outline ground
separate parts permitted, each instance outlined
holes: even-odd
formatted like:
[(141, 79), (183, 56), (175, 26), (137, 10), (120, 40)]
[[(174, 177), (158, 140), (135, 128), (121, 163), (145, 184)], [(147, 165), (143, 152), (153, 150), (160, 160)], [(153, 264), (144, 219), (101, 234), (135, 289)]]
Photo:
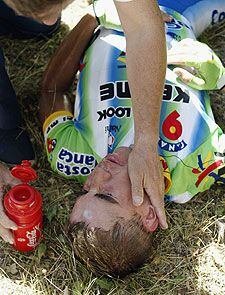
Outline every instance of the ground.
[[(75, 258), (66, 234), (64, 230), (67, 219), (75, 199), (81, 191), (81, 187), (72, 181), (66, 181), (52, 172), (47, 162), (43, 147), (43, 140), (38, 119), (37, 101), (39, 94), (41, 76), (50, 57), (68, 31), (68, 27), (63, 26), (60, 31), (49, 40), (37, 41), (32, 40), (26, 41), (7, 38), (1, 38), (0, 42), (5, 52), (7, 68), (20, 101), (24, 119), (24, 125), (29, 131), (37, 153), (37, 162), (35, 167), (40, 178), (33, 185), (43, 194), (44, 204), (44, 240), (34, 253), (22, 254), (15, 251), (6, 243), (0, 242), (0, 295), (30, 295), (43, 294), (50, 295), (54, 294), (95, 295), (99, 294), (132, 295), (177, 295), (197, 294), (225, 295), (225, 267), (224, 222), (225, 210), (224, 187), (220, 186), (215, 186), (207, 192), (200, 194), (188, 203), (183, 205), (173, 204), (166, 204), (169, 227), (167, 231), (158, 231), (154, 239), (154, 245), (155, 253), (139, 271), (121, 280), (104, 277), (97, 277), (85, 269)], [(201, 38), (213, 47), (223, 60), (225, 60), (225, 24), (208, 32)], [(224, 97), (218, 92), (212, 92), (212, 106), (218, 123), (225, 131), (225, 106)], [(86, 5), (83, 0), (74, 3), (62, 18), (72, 27), (80, 17), (73, 13), (78, 5)], [(79, 10), (81, 15), (83, 10), (81, 6)]]

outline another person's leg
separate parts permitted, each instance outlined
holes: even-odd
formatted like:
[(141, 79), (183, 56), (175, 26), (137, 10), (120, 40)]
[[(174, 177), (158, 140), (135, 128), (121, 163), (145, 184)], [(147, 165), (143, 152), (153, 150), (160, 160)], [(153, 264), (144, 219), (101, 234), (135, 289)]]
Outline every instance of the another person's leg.
[[(11, 83), (6, 70), (5, 65), (3, 52), (0, 48), (0, 161), (8, 163), (19, 163), (24, 159), (34, 159), (34, 154), (32, 146), (27, 133), (21, 127), (21, 119), (20, 110), (16, 94)], [(0, 35), (12, 34), (12, 35), (23, 38), (28, 38), (48, 36), (57, 30), (60, 24), (60, 19), (54, 25), (50, 26), (45, 25), (29, 18), (17, 15), (16, 13), (1, 0), (0, 1)]]
[(21, 119), (20, 110), (17, 98), (14, 90), (10, 81), (7, 73), (5, 67), (3, 52), (0, 50), (0, 160), (7, 163), (20, 163), (24, 159), (34, 159), (34, 153), (30, 142), (27, 134), (21, 127)]

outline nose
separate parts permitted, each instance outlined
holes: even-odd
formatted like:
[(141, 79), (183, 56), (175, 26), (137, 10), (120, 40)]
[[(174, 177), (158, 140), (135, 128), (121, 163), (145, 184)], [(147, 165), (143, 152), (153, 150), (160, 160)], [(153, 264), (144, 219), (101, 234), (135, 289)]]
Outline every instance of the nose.
[(83, 188), (88, 191), (93, 190), (99, 191), (99, 187), (105, 182), (109, 180), (111, 178), (111, 174), (100, 167), (97, 166), (92, 172), (89, 176), (85, 183)]

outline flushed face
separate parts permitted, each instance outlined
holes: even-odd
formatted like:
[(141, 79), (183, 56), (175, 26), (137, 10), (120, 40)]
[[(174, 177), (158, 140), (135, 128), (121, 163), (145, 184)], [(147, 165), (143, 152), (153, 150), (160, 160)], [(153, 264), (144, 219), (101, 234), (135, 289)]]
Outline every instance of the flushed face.
[(91, 227), (101, 228), (108, 231), (119, 218), (123, 218), (127, 220), (131, 219), (135, 214), (139, 214), (145, 228), (150, 232), (155, 231), (158, 226), (158, 220), (154, 209), (150, 202), (149, 198), (145, 195), (143, 204), (138, 207), (133, 206), (131, 195), (131, 185), (128, 174), (127, 166), (130, 149), (125, 147), (121, 147), (112, 154), (107, 155), (96, 167), (85, 183), (84, 189), (88, 192), (77, 199), (70, 217), (70, 223), (82, 221), (89, 225)]

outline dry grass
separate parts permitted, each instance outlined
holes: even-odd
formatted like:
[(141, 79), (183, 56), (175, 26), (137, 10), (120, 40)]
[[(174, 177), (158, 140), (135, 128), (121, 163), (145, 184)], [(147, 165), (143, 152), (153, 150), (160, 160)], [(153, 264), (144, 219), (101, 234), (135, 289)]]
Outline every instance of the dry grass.
[[(64, 227), (75, 198), (80, 194), (80, 187), (72, 181), (66, 181), (52, 172), (47, 162), (43, 148), (41, 130), (38, 120), (37, 111), (37, 103), (40, 79), (47, 62), (57, 46), (69, 30), (64, 26), (52, 39), (42, 41), (1, 39), (1, 45), (5, 51), (7, 65), (9, 73), (20, 100), (25, 122), (24, 126), (29, 130), (37, 153), (37, 160), (36, 168), (40, 177), (34, 186), (42, 193), (44, 200), (44, 232), (45, 238), (40, 246), (33, 254), (22, 254), (15, 251), (7, 244), (0, 242), (0, 295), (53, 294), (95, 295), (99, 294), (132, 295), (175, 295), (198, 294), (225, 295), (225, 266), (224, 223), (225, 210), (224, 187), (215, 186), (208, 191), (195, 197), (194, 200), (184, 205), (172, 204), (167, 204), (167, 209), (170, 227), (167, 231), (158, 231), (154, 240), (155, 252), (151, 263), (146, 264), (138, 273), (133, 274), (122, 280), (106, 278), (97, 278), (83, 267), (76, 259), (64, 231)], [(225, 60), (225, 24), (221, 27), (210, 31), (204, 35), (203, 39), (220, 52), (220, 56)], [(212, 102), (217, 121), (225, 131), (225, 103), (223, 97), (215, 91), (212, 95)]]

